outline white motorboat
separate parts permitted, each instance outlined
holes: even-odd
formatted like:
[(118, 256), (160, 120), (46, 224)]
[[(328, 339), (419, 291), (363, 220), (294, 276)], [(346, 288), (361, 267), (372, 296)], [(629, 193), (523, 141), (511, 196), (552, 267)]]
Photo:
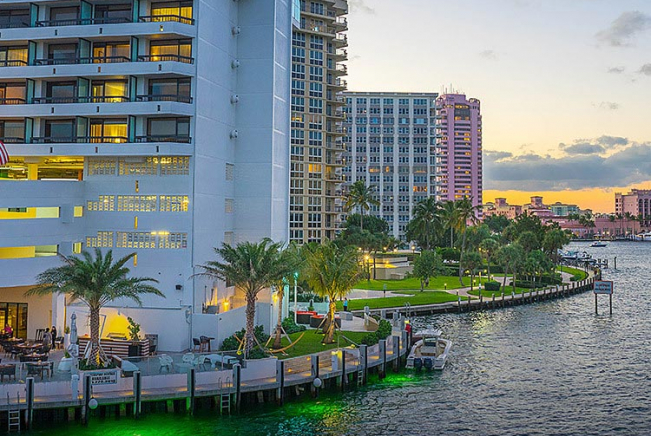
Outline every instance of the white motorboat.
[(438, 370), (442, 370), (445, 366), (448, 355), (452, 345), (452, 341), (441, 338), (441, 330), (427, 329), (416, 333), (412, 336), (416, 341), (413, 345), (409, 355), (407, 359), (406, 368), (412, 368), (417, 370), (424, 369), (429, 370), (433, 369)]
[(608, 245), (604, 242), (599, 241), (595, 241), (589, 246), (592, 247), (605, 247)]

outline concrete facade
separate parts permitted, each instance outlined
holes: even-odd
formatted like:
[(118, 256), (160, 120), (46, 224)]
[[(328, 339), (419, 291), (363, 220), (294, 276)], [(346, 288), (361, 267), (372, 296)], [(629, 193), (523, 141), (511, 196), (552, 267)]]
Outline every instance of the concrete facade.
[(375, 186), (380, 205), (371, 207), (370, 214), (383, 219), (389, 224), (391, 234), (396, 238), (406, 242), (405, 230), (416, 204), (435, 193), (435, 178), (437, 171), (433, 155), (434, 143), (434, 126), (429, 112), (435, 107), (437, 93), (346, 92), (346, 120), (345, 127), (347, 131), (344, 174), (347, 186), (361, 179), (368, 186)]
[[(237, 299), (225, 285), (194, 277), (195, 266), (215, 258), (213, 246), (267, 237), (288, 242), (291, 33), (295, 18), (290, 0), (259, 0), (236, 2), (229, 0), (200, 0), (164, 3), (154, 0), (35, 1), (0, 1), (0, 11), (12, 16), (0, 23), (0, 137), (6, 144), (12, 160), (0, 170), (0, 288), (31, 286), (37, 273), (60, 263), (55, 253), (72, 254), (87, 248), (113, 249), (116, 257), (137, 251), (137, 260), (129, 265), (134, 275), (156, 278), (166, 298), (145, 297), (142, 309), (127, 301), (115, 301), (108, 313), (129, 312), (142, 326), (143, 333), (159, 333), (161, 350), (188, 349), (188, 338), (211, 332), (193, 332), (192, 318), (208, 305), (231, 308)], [(62, 331), (65, 311), (63, 298), (52, 298), (52, 313), (30, 322), (29, 331), (55, 324)], [(68, 307), (67, 313), (83, 312), (81, 307)]]
[(641, 228), (647, 229), (651, 227), (651, 190), (645, 190), (633, 189), (627, 194), (615, 193), (615, 213), (620, 216), (637, 218), (641, 225)]

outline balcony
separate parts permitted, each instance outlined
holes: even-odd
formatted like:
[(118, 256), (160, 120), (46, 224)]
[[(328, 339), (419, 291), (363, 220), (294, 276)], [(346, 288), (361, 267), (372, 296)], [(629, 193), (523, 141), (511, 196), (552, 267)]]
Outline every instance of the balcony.
[(333, 42), (339, 46), (339, 47), (343, 47), (348, 45), (347, 37), (348, 36), (339, 34), (334, 38)]
[(166, 143), (170, 142), (181, 143), (191, 143), (191, 137), (182, 135), (148, 135), (144, 136), (136, 136), (136, 143), (150, 143), (161, 142)]
[(332, 67), (333, 66), (328, 66), (328, 70), (334, 75), (347, 75), (347, 66), (342, 64), (337, 64), (336, 66)]
[(169, 102), (193, 103), (193, 98), (189, 96), (176, 94), (148, 94), (146, 95), (139, 95), (136, 97), (136, 101), (143, 102), (160, 102), (162, 101)]
[(170, 54), (162, 54), (160, 55), (142, 55), (138, 56), (138, 62), (179, 62), (189, 64), (194, 64), (194, 58), (186, 56)]
[(105, 103), (126, 102), (130, 101), (128, 96), (83, 96), (81, 97), (41, 97), (33, 98), (32, 101), (35, 104), (56, 104), (79, 103)]
[(24, 98), (0, 98), (0, 105), (8, 105), (25, 104), (26, 102)]
[(195, 20), (191, 18), (179, 15), (155, 15), (151, 16), (143, 16), (139, 17), (139, 22), (177, 22), (185, 24), (194, 25)]
[(128, 142), (128, 138), (120, 136), (85, 136), (81, 137), (77, 136), (78, 137), (33, 137), (32, 140), (34, 144), (52, 144), (75, 143), (113, 143), (120, 144)]
[(63, 65), (86, 64), (111, 63), (120, 63), (131, 62), (131, 59), (125, 56), (105, 56), (101, 57), (88, 57), (66, 58), (62, 58), (58, 59), (54, 58), (35, 59), (35, 65), (39, 66), (48, 65)]
[(16, 22), (14, 23), (0, 23), (0, 29), (25, 28), (30, 27), (29, 23), (27, 22)]
[(6, 144), (22, 144), (26, 143), (24, 138), (14, 137), (0, 137), (0, 141), (1, 141)]
[(27, 66), (28, 64), (29, 63), (25, 60), (17, 59), (11, 59), (7, 60), (0, 60), (0, 67), (14, 67)]
[(132, 21), (127, 18), (123, 17), (105, 17), (101, 18), (80, 18), (64, 20), (50, 20), (36, 21), (36, 27), (46, 27), (63, 26), (84, 25), (107, 24), (128, 23)]

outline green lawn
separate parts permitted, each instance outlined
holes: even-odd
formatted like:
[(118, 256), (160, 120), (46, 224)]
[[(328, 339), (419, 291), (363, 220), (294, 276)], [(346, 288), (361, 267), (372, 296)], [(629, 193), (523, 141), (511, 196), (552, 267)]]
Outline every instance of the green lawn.
[[(385, 283), (388, 291), (392, 291), (415, 290), (420, 291), (420, 280), (416, 278), (407, 278), (402, 280), (362, 280), (355, 285), (353, 289), (362, 289), (383, 291)], [(447, 284), (447, 289), (455, 289), (470, 286), (470, 277), (464, 277), (464, 286), (460, 285), (458, 276), (440, 276), (435, 278), (430, 278), (429, 285), (424, 289), (431, 290), (444, 290)]]
[(563, 267), (559, 267), (559, 271), (561, 271), (572, 274), (574, 276), (575, 280), (576, 281), (580, 281), (585, 279), (589, 276), (588, 275), (584, 270), (565, 266), (561, 266)]
[[(498, 291), (487, 291), (483, 289), (481, 292), (484, 299), (489, 298), (487, 299), (492, 299), (492, 295), (495, 294), (495, 299), (501, 299), (501, 294), (503, 290), (506, 296), (510, 295), (513, 290), (511, 286), (507, 285), (506, 288), (502, 288)], [(516, 294), (520, 294), (524, 292), (528, 292), (532, 289), (516, 287), (515, 292)], [(469, 291), (469, 294), (476, 296), (479, 296), (479, 292), (476, 288), (472, 291)], [(541, 289), (543, 288), (538, 288)]]
[[(378, 309), (396, 307), (403, 307), (407, 301), (411, 306), (441, 303), (453, 301), (457, 301), (457, 297), (444, 291), (426, 291), (422, 292), (418, 291), (404, 291), (409, 295), (394, 297), (384, 297), (364, 299), (357, 299), (349, 300), (348, 310), (363, 310), (366, 305), (371, 309)], [(342, 302), (337, 302), (338, 311), (342, 309)]]
[[(335, 332), (335, 344), (322, 345), (322, 341), (325, 336), (314, 329), (308, 329), (300, 341), (286, 351), (287, 355), (280, 353), (275, 355), (280, 359), (284, 359), (316, 353), (327, 350), (337, 348), (337, 340), (339, 337), (339, 346), (344, 347), (351, 345), (344, 337), (348, 338), (359, 345), (362, 338), (368, 334), (368, 332), (353, 332), (349, 331)], [(293, 342), (297, 340), (303, 332), (300, 332), (289, 335)], [(283, 337), (282, 342), (283, 346), (289, 345), (287, 339)]]

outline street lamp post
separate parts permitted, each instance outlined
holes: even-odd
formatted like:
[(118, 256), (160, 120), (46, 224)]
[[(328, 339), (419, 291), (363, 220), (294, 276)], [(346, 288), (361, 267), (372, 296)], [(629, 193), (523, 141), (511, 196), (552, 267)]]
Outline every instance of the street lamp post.
[(295, 325), (297, 322), (297, 284), (299, 272), (294, 272), (294, 277), (295, 281), (294, 288), (294, 319)]

